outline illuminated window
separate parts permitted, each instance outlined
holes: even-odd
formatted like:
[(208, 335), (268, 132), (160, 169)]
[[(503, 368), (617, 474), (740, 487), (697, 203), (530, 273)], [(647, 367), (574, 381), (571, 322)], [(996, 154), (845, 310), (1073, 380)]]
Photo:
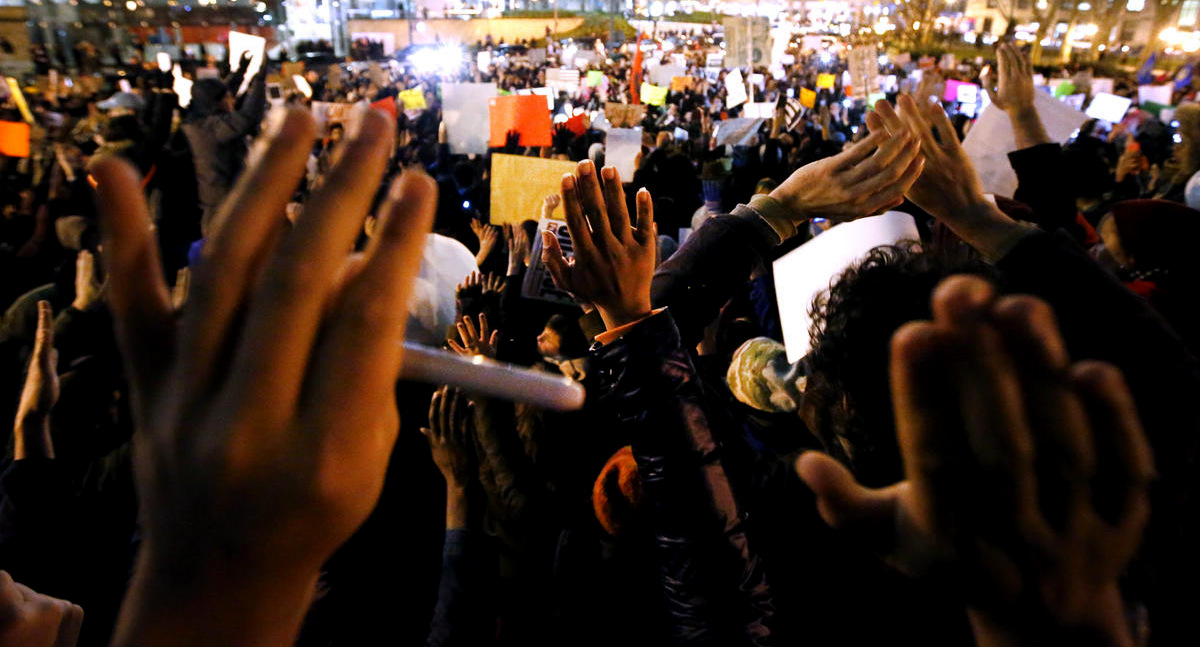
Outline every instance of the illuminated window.
[(1180, 12), (1178, 26), (1195, 26), (1197, 22), (1197, 17), (1200, 12), (1200, 0), (1184, 0)]

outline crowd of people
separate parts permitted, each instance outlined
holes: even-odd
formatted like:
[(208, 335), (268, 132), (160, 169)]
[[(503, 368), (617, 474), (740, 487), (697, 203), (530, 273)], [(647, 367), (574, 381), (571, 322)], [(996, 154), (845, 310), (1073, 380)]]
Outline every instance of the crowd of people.
[[(1200, 266), (1189, 256), (1200, 235), (1200, 213), (1189, 206), (1200, 167), (1200, 109), (1180, 87), (1173, 125), (1135, 107), (1120, 125), (1089, 122), (1068, 142), (1051, 140), (1036, 107), (1035, 71), (1017, 45), (1002, 44), (989, 59), (925, 72), (871, 103), (844, 96), (841, 57), (801, 50), (748, 96), (777, 109), (748, 140), (718, 144), (718, 125), (744, 111), (700, 52), (686, 52), (688, 81), (639, 115), (644, 140), (632, 178), (606, 163), (606, 104), (635, 104), (645, 69), (640, 55), (597, 60), (604, 81), (554, 95), (553, 145), (528, 147), (515, 134), (486, 154), (456, 154), (447, 143), (440, 84), (450, 81), (494, 82), (504, 93), (543, 87), (554, 62), (502, 61), (439, 74), (398, 66), (339, 65), (303, 73), (309, 87), (268, 96), (269, 66), (247, 79), (250, 59), (193, 80), (186, 108), (175, 91), (178, 76), (148, 66), (129, 70), (124, 91), (99, 80), (6, 99), (3, 120), (33, 119), (28, 157), (0, 157), (0, 408), (13, 419), (0, 474), (0, 646), (103, 645), (783, 645), (954, 644), (1187, 645), (1200, 643), (1191, 621), (1200, 566), (1196, 435), (1200, 421)], [(787, 361), (772, 261), (842, 224), (891, 210), (911, 214), (921, 238), (877, 247), (842, 271), (811, 304), (810, 351), (798, 362)], [(587, 390), (583, 408), (565, 412), (497, 398), (483, 390), (403, 379), (406, 340), (572, 380)], [(941, 96), (947, 78), (979, 82), (1013, 128), (1015, 195), (988, 195), (961, 142), (974, 116)], [(577, 162), (534, 213), (496, 213), (489, 197), (494, 152)], [(536, 267), (571, 299), (539, 300), (522, 287)], [(809, 108), (791, 100), (839, 72)], [(312, 111), (315, 104), (356, 104), (335, 120)], [(880, 69), (904, 81), (921, 62)], [(426, 107), (409, 107), (399, 93), (418, 89)], [(564, 123), (580, 113), (588, 119), (580, 132)], [(538, 224), (565, 220), (564, 236)]]

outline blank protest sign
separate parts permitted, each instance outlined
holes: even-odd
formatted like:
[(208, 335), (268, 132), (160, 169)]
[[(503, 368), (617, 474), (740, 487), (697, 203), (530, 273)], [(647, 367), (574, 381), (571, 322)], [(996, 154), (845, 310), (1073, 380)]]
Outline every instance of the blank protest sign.
[(912, 216), (899, 212), (888, 212), (878, 216), (865, 218), (835, 226), (774, 262), (775, 288), (788, 361), (795, 364), (811, 351), (809, 331), (812, 322), (809, 312), (810, 305), (816, 296), (830, 287), (843, 271), (865, 257), (870, 250), (882, 245), (891, 245), (903, 240), (919, 240), (919, 233)]

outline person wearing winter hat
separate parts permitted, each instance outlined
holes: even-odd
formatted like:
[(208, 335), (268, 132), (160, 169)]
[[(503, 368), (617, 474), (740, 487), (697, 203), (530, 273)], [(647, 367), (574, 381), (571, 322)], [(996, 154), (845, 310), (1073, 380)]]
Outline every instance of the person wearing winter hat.
[(235, 97), (235, 87), (216, 79), (197, 79), (192, 88), (192, 95), (183, 129), (192, 151), (202, 212), (202, 232), (207, 236), (217, 210), (243, 169), (248, 151), (247, 138), (256, 132), (266, 110), (265, 69), (252, 79), (239, 107)]
[(792, 365), (788, 364), (784, 345), (767, 337), (757, 337), (744, 342), (733, 355), (726, 377), (726, 381), (732, 393), (738, 401), (760, 411), (771, 413), (795, 412), (802, 402), (806, 380), (799, 363)]

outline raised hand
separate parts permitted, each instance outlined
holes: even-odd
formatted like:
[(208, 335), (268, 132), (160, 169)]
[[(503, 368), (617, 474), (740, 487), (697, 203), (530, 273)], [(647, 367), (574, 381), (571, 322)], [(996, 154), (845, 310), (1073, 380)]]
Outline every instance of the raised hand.
[(461, 323), (457, 323), (456, 327), (461, 341), (448, 340), (448, 344), (457, 354), (465, 356), (473, 356), (480, 355), (491, 358), (496, 357), (496, 345), (499, 334), (498, 330), (489, 331), (486, 313), (480, 313), (478, 329), (471, 317), (464, 316)]
[(823, 217), (837, 221), (846, 221), (874, 214), (902, 203), (904, 195), (922, 173), (924, 161), (918, 139), (907, 132), (873, 131), (869, 136), (840, 154), (805, 165), (793, 173), (770, 194), (787, 208), (797, 222), (813, 217)]
[(448, 488), (465, 488), (477, 475), (478, 468), (474, 453), (473, 410), (466, 397), (459, 389), (443, 386), (433, 394), (429, 411), (429, 426), (421, 429), (429, 444), (434, 462), (445, 479)]
[(558, 287), (571, 293), (578, 299), (595, 304), (608, 330), (650, 315), (650, 282), (653, 274), (656, 252), (656, 233), (651, 196), (643, 187), (636, 196), (637, 220), (631, 223), (620, 178), (614, 166), (603, 168), (603, 187), (592, 161), (579, 162), (577, 175), (563, 175), (562, 186), (565, 213), (575, 256), (568, 261), (552, 232), (543, 231), (543, 258)]
[(483, 275), (482, 284), (482, 289), (483, 293), (493, 292), (498, 293), (503, 292), (506, 286), (503, 278), (495, 274), (490, 273)]
[(515, 276), (527, 265), (530, 252), (530, 242), (523, 227), (505, 224), (503, 230), (508, 249), (508, 261), (507, 276)]
[(997, 70), (988, 72), (982, 80), (991, 101), (998, 108), (1007, 112), (1033, 109), (1035, 93), (1032, 65), (1027, 55), (1013, 44), (1003, 43), (997, 47)]
[(1035, 91), (1032, 66), (1027, 55), (1016, 45), (1005, 43), (997, 47), (998, 75), (991, 72), (982, 80), (993, 104), (1007, 113), (1013, 126), (1016, 146), (1021, 149), (1052, 141), (1046, 131), (1034, 106)]
[(974, 276), (945, 279), (933, 294), (933, 321), (911, 322), (892, 336), (890, 384), (907, 480), (879, 491), (860, 487), (843, 465), (820, 453), (805, 453), (797, 463), (798, 472), (817, 496), (819, 511), (828, 524), (876, 541), (893, 566), (915, 577), (930, 577), (967, 601), (980, 644), (1131, 644), (1116, 583), (1137, 548), (1148, 516), (1148, 487), (1154, 476), (1153, 461), (1129, 392), (1118, 369), (1099, 362), (1070, 363), (1050, 306), (1027, 295), (997, 298), (988, 283)]
[(74, 647), (77, 643), (84, 616), (82, 608), (67, 601), (40, 594), (25, 586), (14, 581), (7, 571), (0, 571), (0, 645), (7, 647)]
[(262, 148), (218, 212), (214, 231), (194, 272), (189, 300), (177, 318), (161, 273), (153, 232), (137, 172), (118, 158), (105, 159), (94, 168), (116, 328), (132, 386), (137, 480), (145, 537), (131, 588), (123, 607), (113, 645), (291, 644), (307, 608), (322, 564), (365, 520), (378, 500), (398, 426), (393, 391), (401, 364), (407, 305), (436, 206), (436, 184), (422, 172), (408, 171), (391, 184), (373, 237), (363, 255), (350, 255), (392, 151), (394, 120), (377, 111), (365, 111), (346, 142), (346, 153), (289, 229), (283, 212), (304, 172), (317, 127), (306, 109), (281, 109), (271, 114), (257, 147)]
[(104, 286), (97, 280), (95, 269), (95, 258), (89, 250), (82, 250), (77, 254), (76, 263), (75, 286), (75, 297), (72, 303), (72, 307), (78, 310), (86, 310), (100, 301), (104, 295)]
[(540, 217), (544, 219), (552, 218), (554, 212), (562, 203), (562, 196), (556, 193), (545, 196), (542, 203), (540, 213)]
[(497, 228), (492, 226), (477, 219), (472, 219), (470, 223), (471, 228), (479, 243), (479, 250), (475, 257), (477, 265), (481, 265), (486, 259), (491, 252), (499, 238), (499, 232)]
[(18, 407), (14, 429), (14, 461), (29, 458), (54, 458), (55, 454), (50, 434), (49, 419), (51, 411), (59, 397), (59, 382), (56, 368), (57, 362), (57, 353), (54, 347), (53, 314), (49, 301), (38, 301), (38, 319), (34, 345)]

